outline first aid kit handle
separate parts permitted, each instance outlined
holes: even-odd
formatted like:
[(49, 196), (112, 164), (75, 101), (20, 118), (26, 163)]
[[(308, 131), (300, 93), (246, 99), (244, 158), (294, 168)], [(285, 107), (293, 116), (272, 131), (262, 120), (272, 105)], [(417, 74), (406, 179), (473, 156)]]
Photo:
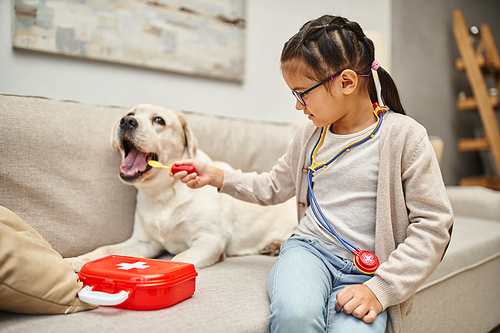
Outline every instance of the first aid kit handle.
[(94, 304), (106, 306), (111, 306), (121, 304), (129, 298), (130, 292), (128, 291), (121, 291), (115, 294), (110, 294), (102, 292), (92, 291), (92, 286), (86, 286), (78, 292), (79, 299), (84, 302)]

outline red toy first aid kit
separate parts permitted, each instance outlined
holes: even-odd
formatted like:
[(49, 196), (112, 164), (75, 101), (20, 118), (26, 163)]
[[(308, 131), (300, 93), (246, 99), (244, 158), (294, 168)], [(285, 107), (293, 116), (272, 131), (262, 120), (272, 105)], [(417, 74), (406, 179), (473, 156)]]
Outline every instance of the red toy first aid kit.
[(190, 297), (194, 294), (197, 273), (193, 264), (186, 263), (113, 255), (86, 263), (78, 274), (84, 286), (78, 293), (80, 300), (88, 303), (137, 310), (154, 310), (169, 307)]

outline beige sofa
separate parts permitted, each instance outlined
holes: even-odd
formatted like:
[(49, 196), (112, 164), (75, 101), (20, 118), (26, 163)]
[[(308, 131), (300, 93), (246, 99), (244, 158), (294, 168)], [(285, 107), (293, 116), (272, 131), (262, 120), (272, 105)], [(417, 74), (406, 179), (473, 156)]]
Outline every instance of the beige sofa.
[[(76, 256), (99, 246), (125, 240), (131, 235), (136, 192), (134, 188), (121, 183), (117, 177), (121, 158), (110, 146), (111, 127), (123, 111), (124, 107), (102, 106), (37, 97), (0, 95), (0, 204), (17, 214), (36, 230), (63, 256)], [(155, 311), (134, 311), (108, 307), (65, 315), (35, 315), (0, 312), (0, 332), (268, 332), (268, 316), (267, 277), (276, 257), (254, 255), (242, 257), (232, 257), (209, 268), (200, 270), (194, 296), (172, 307)], [(488, 332), (500, 323), (500, 193), (482, 188), (467, 188), (449, 187), (449, 194), (456, 216), (452, 240), (446, 256), (434, 274), (417, 292), (414, 308), (405, 321), (404, 332)], [(297, 125), (256, 121), (184, 112), (199, 142), (199, 146), (214, 159), (223, 160), (242, 170), (267, 171), (284, 152)]]

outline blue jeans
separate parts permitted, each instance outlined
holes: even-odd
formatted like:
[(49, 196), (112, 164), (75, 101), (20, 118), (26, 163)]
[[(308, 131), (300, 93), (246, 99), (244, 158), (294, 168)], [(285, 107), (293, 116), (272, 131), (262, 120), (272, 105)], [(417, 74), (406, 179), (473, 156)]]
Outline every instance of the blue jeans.
[(354, 284), (361, 284), (370, 279), (372, 275), (367, 275), (359, 271), (351, 261), (343, 259), (334, 255), (325, 249), (317, 242), (304, 237), (294, 235), (283, 244), (278, 258), (270, 273), (268, 281), (268, 293), (271, 301), (270, 310), (270, 332), (385, 332), (387, 317), (387, 311), (381, 312), (373, 323), (367, 324), (357, 318), (342, 311), (337, 313), (335, 309), (336, 294), (346, 286)]

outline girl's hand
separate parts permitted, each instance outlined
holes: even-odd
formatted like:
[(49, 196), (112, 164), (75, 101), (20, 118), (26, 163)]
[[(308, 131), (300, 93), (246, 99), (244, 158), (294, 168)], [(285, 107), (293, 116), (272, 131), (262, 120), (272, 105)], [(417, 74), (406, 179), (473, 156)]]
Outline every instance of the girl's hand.
[(222, 185), (223, 179), (223, 171), (215, 167), (207, 165), (206, 163), (196, 160), (189, 159), (191, 160), (182, 160), (175, 163), (175, 165), (190, 165), (195, 167), (196, 172), (189, 174), (185, 171), (178, 172), (174, 174), (171, 171), (170, 175), (176, 180), (179, 180), (184, 183), (189, 187), (193, 189), (200, 188), (206, 185), (211, 185), (219, 189)]
[(366, 323), (370, 323), (374, 322), (378, 315), (383, 309), (381, 304), (371, 290), (365, 285), (361, 284), (359, 285), (352, 285), (344, 287), (337, 295), (337, 299), (335, 305), (335, 309), (338, 313), (343, 309), (345, 313), (350, 314), (357, 318), (361, 319)]

